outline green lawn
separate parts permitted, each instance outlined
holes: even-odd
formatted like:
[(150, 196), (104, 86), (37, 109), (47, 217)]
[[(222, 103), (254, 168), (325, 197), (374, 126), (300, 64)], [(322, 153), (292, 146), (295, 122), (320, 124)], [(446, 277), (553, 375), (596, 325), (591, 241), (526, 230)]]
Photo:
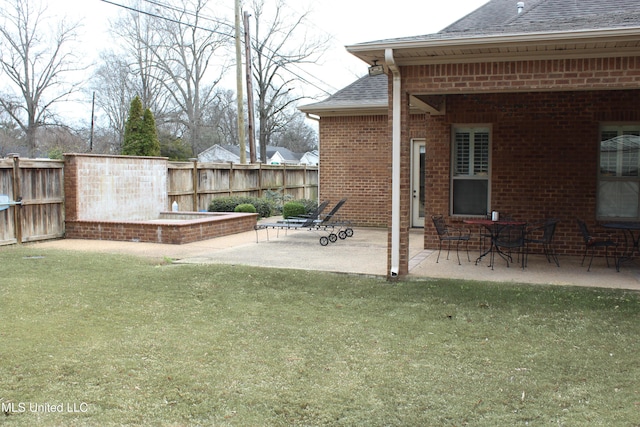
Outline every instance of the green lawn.
[(389, 283), (383, 280), (312, 272), (213, 265), (175, 265), (131, 257), (43, 250), (30, 246), (0, 248), (0, 387), (0, 424), (10, 426), (75, 426), (145, 425), (166, 426), (541, 426), (640, 426), (640, 300), (637, 293), (605, 289), (588, 289), (438, 280)]

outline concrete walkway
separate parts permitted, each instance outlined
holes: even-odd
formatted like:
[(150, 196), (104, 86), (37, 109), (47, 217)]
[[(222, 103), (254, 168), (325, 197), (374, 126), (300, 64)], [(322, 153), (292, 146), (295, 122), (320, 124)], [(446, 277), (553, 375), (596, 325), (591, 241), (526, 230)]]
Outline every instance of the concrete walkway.
[[(387, 261), (387, 233), (385, 229), (356, 228), (353, 237), (322, 247), (318, 239), (325, 233), (305, 230), (285, 231), (268, 230), (269, 240), (265, 229), (258, 231), (258, 244), (254, 231), (182, 245), (65, 239), (30, 243), (34, 247), (113, 253), (123, 253), (160, 259), (170, 259), (177, 263), (206, 264), (230, 264), (325, 271), (386, 277)], [(497, 260), (493, 271), (485, 262), (475, 266), (475, 252), (470, 254), (471, 262), (467, 261), (465, 252), (461, 252), (462, 265), (458, 265), (454, 250), (447, 261), (445, 251), (436, 264), (437, 251), (423, 250), (423, 231), (418, 229), (411, 232), (410, 241), (410, 266), (409, 279), (446, 278), (522, 283), (602, 287), (640, 290), (640, 262), (624, 264), (618, 274), (613, 266), (607, 269), (604, 258), (595, 258), (590, 272), (580, 265), (581, 257), (560, 257), (560, 267), (548, 262), (542, 255), (530, 255), (528, 267), (524, 271), (516, 264), (508, 268), (502, 259)]]

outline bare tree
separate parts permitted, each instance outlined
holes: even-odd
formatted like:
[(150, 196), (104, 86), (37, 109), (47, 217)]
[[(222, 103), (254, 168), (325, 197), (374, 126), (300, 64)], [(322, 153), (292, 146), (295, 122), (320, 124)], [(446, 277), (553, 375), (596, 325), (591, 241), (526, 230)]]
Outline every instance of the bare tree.
[[(310, 13), (306, 12), (298, 16), (293, 16), (287, 9), (285, 0), (277, 0), (274, 9), (266, 8), (266, 0), (252, 0), (254, 29), (252, 40), (253, 47), (252, 60), (257, 98), (257, 112), (259, 124), (260, 159), (267, 159), (266, 150), (271, 141), (271, 135), (285, 127), (294, 116), (288, 112), (296, 103), (304, 98), (303, 94), (295, 89), (299, 81), (299, 76), (292, 72), (292, 68), (301, 64), (318, 62), (328, 47), (328, 39), (313, 39), (307, 32), (306, 19)], [(268, 12), (274, 13), (268, 17)]]
[(124, 129), (132, 94), (138, 93), (135, 88), (134, 75), (131, 70), (128, 63), (115, 53), (101, 53), (102, 65), (99, 66), (94, 77), (92, 88), (96, 95), (96, 104), (101, 111), (103, 111), (107, 119), (107, 127), (116, 138), (113, 146), (118, 147), (117, 152), (122, 145), (124, 134)]
[(0, 110), (0, 157), (4, 157), (10, 153), (16, 153), (21, 152), (19, 148), (23, 145), (22, 141), (24, 138), (24, 134), (17, 125), (13, 119), (10, 118), (6, 112)]
[(217, 101), (213, 104), (203, 111), (203, 124), (206, 129), (210, 129), (208, 133), (214, 135), (212, 142), (221, 144), (238, 145), (237, 109), (235, 92), (228, 90), (219, 90), (217, 96)]
[(164, 74), (162, 82), (167, 92), (171, 97), (177, 114), (177, 120), (185, 129), (185, 135), (195, 154), (209, 146), (202, 133), (204, 111), (218, 101), (216, 87), (227, 68), (225, 57), (221, 54), (222, 48), (230, 43), (232, 26), (220, 21), (206, 18), (207, 0), (184, 1), (182, 9), (174, 8), (164, 9), (163, 13), (169, 15), (166, 19), (158, 20), (156, 28), (160, 42), (146, 45), (153, 53), (153, 65)]
[[(118, 68), (127, 70), (128, 75), (126, 79), (129, 93), (125, 108), (127, 111), (130, 102), (135, 96), (139, 97), (144, 107), (152, 110), (159, 125), (168, 120), (167, 118), (172, 114), (170, 105), (171, 97), (165, 89), (165, 82), (168, 78), (161, 69), (157, 67), (152, 47), (160, 44), (161, 33), (158, 29), (159, 25), (157, 17), (152, 13), (129, 12), (112, 23), (110, 31), (120, 43), (120, 51), (103, 59), (107, 60), (114, 59), (118, 61)], [(123, 73), (119, 73), (121, 79), (125, 77)], [(140, 6), (143, 11), (144, 4)]]
[(303, 153), (314, 150), (318, 148), (318, 137), (316, 131), (307, 123), (303, 114), (297, 112), (291, 119), (286, 127), (272, 136), (270, 145), (284, 147), (296, 153)]
[(8, 84), (7, 92), (0, 96), (0, 105), (24, 132), (28, 155), (34, 156), (36, 152), (36, 136), (38, 128), (55, 123), (54, 105), (66, 100), (68, 96), (78, 90), (81, 82), (70, 82), (67, 77), (80, 70), (79, 61), (73, 54), (71, 49), (77, 33), (78, 23), (59, 22), (55, 29), (50, 30), (47, 25), (52, 19), (46, 15), (46, 7), (36, 0), (1, 0), (0, 8), (3, 12), (0, 21), (0, 67)]

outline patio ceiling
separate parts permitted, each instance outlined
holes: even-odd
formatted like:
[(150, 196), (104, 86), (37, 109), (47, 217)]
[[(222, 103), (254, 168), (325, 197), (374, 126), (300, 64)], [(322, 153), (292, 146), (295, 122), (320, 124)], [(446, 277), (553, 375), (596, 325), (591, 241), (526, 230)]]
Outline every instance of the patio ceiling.
[(452, 63), (462, 63), (519, 60), (587, 58), (602, 57), (617, 57), (633, 55), (640, 55), (640, 27), (629, 27), (620, 29), (585, 31), (546, 32), (481, 36), (465, 36), (461, 33), (449, 34), (439, 34), (428, 36), (378, 41), (346, 46), (349, 52), (369, 64), (384, 63), (386, 49), (392, 49), (397, 64), (402, 66), (413, 65)]

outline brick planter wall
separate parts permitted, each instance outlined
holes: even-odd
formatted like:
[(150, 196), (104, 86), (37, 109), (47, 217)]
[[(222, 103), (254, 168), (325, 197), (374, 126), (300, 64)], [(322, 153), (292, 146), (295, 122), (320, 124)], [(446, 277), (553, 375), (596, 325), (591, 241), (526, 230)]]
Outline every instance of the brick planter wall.
[[(66, 238), (126, 241), (174, 244), (183, 244), (253, 230), (257, 220), (257, 214), (245, 213), (230, 213), (226, 214), (208, 213), (193, 213), (196, 219), (185, 219), (178, 222), (174, 220), (162, 219), (144, 222), (130, 221), (74, 220), (66, 222)], [(180, 216), (187, 216), (190, 214), (182, 212)]]

